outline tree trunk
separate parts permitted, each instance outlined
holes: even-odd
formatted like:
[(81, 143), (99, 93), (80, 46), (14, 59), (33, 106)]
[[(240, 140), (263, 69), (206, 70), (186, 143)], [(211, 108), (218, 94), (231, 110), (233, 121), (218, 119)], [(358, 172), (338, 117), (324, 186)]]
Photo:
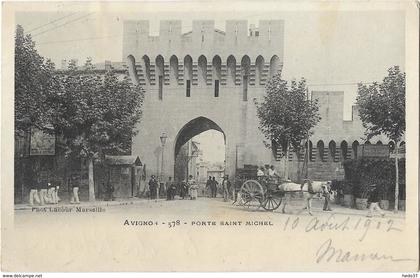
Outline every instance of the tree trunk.
[(301, 182), (301, 178), (303, 173), (303, 167), (301, 170), (300, 166), (301, 162), (300, 164), (300, 154), (299, 150), (295, 153), (297, 153), (297, 178), (299, 183)]
[(395, 213), (398, 212), (399, 191), (399, 179), (398, 154), (398, 143), (396, 140), (395, 149), (395, 175), (396, 173), (395, 181), (395, 194), (394, 211)]
[(285, 164), (285, 180), (288, 180), (289, 178), (289, 172), (288, 174), (289, 170), (289, 142), (287, 141), (286, 149)]
[(89, 201), (95, 201), (95, 194), (94, 183), (93, 166), (93, 158), (89, 157), (91, 158), (88, 158), (88, 176), (89, 194)]

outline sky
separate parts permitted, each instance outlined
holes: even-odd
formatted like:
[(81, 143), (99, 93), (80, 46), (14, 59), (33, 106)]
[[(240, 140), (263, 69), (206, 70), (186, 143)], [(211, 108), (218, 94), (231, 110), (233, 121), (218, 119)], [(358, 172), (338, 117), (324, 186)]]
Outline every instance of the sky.
[(203, 153), (203, 159), (210, 162), (215, 163), (219, 162), (223, 163), (225, 159), (225, 148), (224, 135), (220, 131), (212, 130), (208, 130), (192, 138), (192, 140), (200, 143), (200, 148)]
[[(58, 10), (51, 12), (20, 12), (16, 14), (16, 23), (22, 25), (25, 31), (31, 33), (40, 54), (53, 60), (59, 68), (61, 59), (76, 59), (83, 61), (92, 56), (94, 62), (115, 61), (122, 61), (122, 29), (124, 20), (150, 20), (151, 35), (158, 35), (159, 20), (168, 19), (181, 19), (184, 32), (190, 31), (193, 19), (213, 19), (217, 28), (223, 30), (225, 19), (247, 19), (249, 24), (258, 24), (259, 19), (281, 19), (285, 21), (283, 78), (287, 80), (304, 77), (307, 79), (309, 90), (334, 90), (345, 91), (344, 119), (351, 119), (351, 106), (355, 100), (357, 86), (353, 83), (381, 81), (386, 74), (389, 67), (397, 64), (404, 70), (405, 52), (405, 18), (403, 12), (391, 11), (337, 11), (333, 12), (293, 11), (265, 11), (247, 10), (208, 12), (208, 9), (198, 9), (193, 13), (186, 11), (158, 9), (152, 4), (145, 6), (133, 5), (131, 11), (103, 8), (101, 12), (92, 12), (88, 9), (75, 11), (61, 3)], [(205, 146), (220, 135), (215, 131), (200, 135), (200, 145)], [(213, 155), (203, 155), (210, 160), (220, 159), (222, 151), (208, 147)]]

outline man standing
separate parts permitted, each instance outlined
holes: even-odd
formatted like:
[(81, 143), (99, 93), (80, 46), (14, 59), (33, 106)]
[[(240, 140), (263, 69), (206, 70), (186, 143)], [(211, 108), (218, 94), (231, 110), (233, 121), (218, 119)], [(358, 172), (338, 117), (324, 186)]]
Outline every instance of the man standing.
[(327, 182), (326, 184), (322, 186), (322, 195), (323, 195), (325, 199), (323, 207), (324, 212), (325, 211), (332, 211), (332, 209), (330, 207), (330, 200), (331, 194), (330, 189), (331, 191), (330, 182)]
[(47, 188), (47, 193), (44, 197), (46, 203), (51, 204), (56, 204), (55, 191), (55, 186), (52, 185), (51, 182), (48, 182), (47, 184), (48, 190)]
[(187, 193), (187, 187), (185, 179), (181, 181), (180, 184), (179, 193), (180, 191), (180, 196), (183, 200), (186, 197)]
[(213, 196), (213, 193), (212, 182), (213, 184), (212, 179), (212, 178), (210, 175), (206, 183), (206, 188), (207, 192), (210, 192), (210, 198), (214, 197)]
[(166, 183), (165, 188), (166, 186), (166, 190), (167, 200), (171, 200), (173, 199), (172, 196), (174, 193), (172, 191), (172, 177), (169, 177), (167, 182)]
[(38, 194), (39, 184), (36, 180), (35, 182), (31, 187), (29, 197), (29, 203), (31, 206), (34, 205), (34, 200), (37, 204), (41, 204), (41, 202)]
[(266, 164), (263, 166), (265, 167), (264, 170), (264, 174), (265, 176), (269, 176), (269, 173), (270, 165)]
[(225, 175), (223, 180), (222, 182), (222, 186), (223, 192), (224, 202), (227, 202), (229, 197), (230, 184), (229, 177), (228, 175)]
[(211, 185), (212, 197), (215, 198), (217, 197), (217, 190), (218, 182), (216, 181), (214, 176), (213, 176)]
[(157, 191), (158, 185), (157, 181), (155, 177), (155, 175), (152, 175), (150, 179), (148, 185), (149, 183), (150, 199), (156, 199), (157, 197)]
[(257, 173), (257, 177), (259, 178), (264, 177), (264, 167), (260, 166), (262, 167), (258, 168)]
[(171, 191), (170, 199), (173, 200), (174, 200), (175, 194), (176, 196), (177, 187), (175, 183), (173, 181), (170, 186), (170, 193)]
[(47, 172), (45, 171), (41, 171), (39, 177), (40, 192), (39, 191), (40, 203), (43, 207), (48, 200), (47, 194), (48, 190), (48, 181)]
[(114, 194), (115, 189), (113, 185), (111, 184), (113, 183), (108, 183), (106, 187), (106, 197), (105, 201), (114, 201), (113, 192)]
[(275, 169), (273, 165), (271, 165), (268, 171), (269, 177), (273, 178), (278, 177), (278, 175), (276, 171), (275, 170)]
[(163, 176), (160, 180), (159, 178), (158, 198), (163, 197), (166, 195), (166, 191), (167, 189), (166, 184), (163, 179)]
[(55, 187), (55, 199), (57, 203), (61, 201), (61, 199), (58, 194), (60, 186), (60, 183), (57, 182), (57, 185)]
[(30, 167), (28, 167), (28, 176), (23, 176), (26, 177), (25, 183), (29, 185), (30, 185), (29, 202), (30, 206), (34, 205), (34, 200), (35, 202), (35, 203), (40, 204), (40, 200), (38, 191), (40, 188), (38, 180), (36, 176), (36, 171), (32, 166)]
[(370, 203), (369, 207), (369, 211), (367, 215), (367, 217), (372, 217), (375, 210), (377, 210), (383, 218), (385, 215), (385, 214), (381, 209), (378, 204), (380, 200), (379, 191), (376, 185), (377, 184), (372, 184), (370, 190), (368, 199), (368, 203)]
[(78, 204), (80, 203), (78, 193), (79, 189), (79, 185), (80, 181), (78, 174), (74, 173), (71, 175), (71, 179), (70, 182), (72, 190), (72, 194), (73, 194), (70, 201), (71, 204), (75, 204), (74, 203)]

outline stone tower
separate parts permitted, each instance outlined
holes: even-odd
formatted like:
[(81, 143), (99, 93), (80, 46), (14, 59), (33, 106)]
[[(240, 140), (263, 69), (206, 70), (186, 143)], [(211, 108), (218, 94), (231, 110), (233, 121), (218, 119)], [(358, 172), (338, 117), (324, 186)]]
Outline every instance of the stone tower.
[(283, 20), (261, 20), (257, 27), (248, 24), (245, 20), (232, 20), (226, 21), (225, 31), (216, 29), (213, 20), (203, 20), (193, 21), (192, 31), (183, 34), (181, 21), (177, 20), (160, 21), (160, 29), (158, 37), (149, 35), (149, 21), (128, 21), (124, 22), (123, 55), (127, 60), (129, 73), (133, 81), (143, 86), (146, 92), (143, 110), (143, 117), (139, 127), (140, 132), (133, 142), (132, 153), (140, 156), (147, 165), (148, 174), (160, 174), (162, 149), (160, 137), (163, 132), (168, 137), (163, 151), (164, 158), (163, 176), (173, 176), (175, 158), (181, 146), (195, 135), (210, 129), (218, 130), (224, 134), (226, 149), (226, 172), (233, 176), (236, 167), (241, 167), (245, 164), (266, 164), (273, 160), (272, 152), (263, 145), (263, 137), (258, 128), (258, 121), (254, 100), (258, 100), (263, 94), (266, 81), (274, 74), (281, 71), (283, 63), (284, 25)]

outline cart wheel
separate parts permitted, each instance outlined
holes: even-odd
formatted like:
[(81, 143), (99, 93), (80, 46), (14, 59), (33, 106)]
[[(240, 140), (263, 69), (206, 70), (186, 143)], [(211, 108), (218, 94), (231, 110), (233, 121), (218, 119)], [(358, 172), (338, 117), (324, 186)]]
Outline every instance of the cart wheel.
[(261, 203), (261, 205), (265, 210), (270, 211), (276, 210), (281, 204), (282, 200), (282, 196), (278, 195), (277, 194), (267, 193), (266, 198), (263, 199)]
[(240, 190), (241, 196), (243, 203), (243, 205), (248, 207), (255, 206), (259, 208), (261, 204), (261, 202), (264, 198), (264, 192), (263, 188), (259, 182), (254, 180), (249, 180), (245, 182), (244, 182)]

